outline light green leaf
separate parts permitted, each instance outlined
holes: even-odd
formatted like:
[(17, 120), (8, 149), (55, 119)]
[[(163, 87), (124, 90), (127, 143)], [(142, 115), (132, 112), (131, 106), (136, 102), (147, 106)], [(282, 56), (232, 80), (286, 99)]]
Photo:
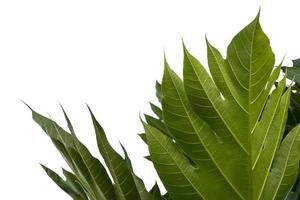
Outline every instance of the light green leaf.
[(199, 200), (203, 199), (201, 194), (206, 192), (199, 189), (199, 183), (206, 181), (199, 179), (197, 170), (190, 165), (188, 160), (178, 151), (176, 147), (168, 137), (163, 134), (158, 130), (144, 123), (145, 132), (146, 130), (147, 140), (149, 144), (149, 149), (151, 157), (160, 177), (173, 199), (177, 200), (181, 199), (192, 200)]
[(161, 102), (162, 96), (162, 92), (161, 85), (157, 80), (156, 82), (156, 86), (155, 84), (156, 90), (156, 96), (159, 101), (160, 102)]
[[(238, 199), (242, 195), (231, 182), (236, 181), (237, 186), (238, 185), (242, 184), (243, 178), (246, 179), (247, 177), (242, 178), (238, 175), (239, 169), (244, 170), (244, 168), (236, 169), (234, 173), (231, 169), (231, 165), (223, 165), (225, 159), (218, 159), (218, 157), (209, 157), (212, 156), (220, 156), (216, 153), (219, 151), (224, 158), (226, 152), (231, 153), (235, 149), (226, 149), (223, 140), (218, 136), (216, 136), (214, 131), (195, 113), (190, 104), (188, 99), (185, 94), (182, 82), (179, 78), (169, 67), (167, 63), (165, 63), (165, 69), (162, 87), (164, 96), (162, 100), (163, 114), (168, 129), (174, 138), (176, 142), (182, 149), (185, 154), (191, 158), (194, 162), (198, 164), (199, 170), (202, 172), (207, 171), (206, 180), (210, 180), (210, 185), (214, 185), (216, 187), (210, 189), (214, 195), (218, 192), (224, 196), (227, 195), (234, 199)], [(224, 171), (216, 171), (219, 166), (227, 167), (226, 172), (232, 173), (234, 179), (229, 180)], [(200, 186), (206, 188), (207, 183)], [(241, 185), (241, 188), (245, 187), (245, 191), (247, 185)], [(246, 159), (245, 155), (239, 160)], [(208, 171), (212, 171), (213, 168), (214, 173), (208, 173)], [(229, 184), (225, 184), (227, 179)], [(203, 196), (205, 199), (210, 197)], [(170, 194), (172, 196), (171, 191)]]

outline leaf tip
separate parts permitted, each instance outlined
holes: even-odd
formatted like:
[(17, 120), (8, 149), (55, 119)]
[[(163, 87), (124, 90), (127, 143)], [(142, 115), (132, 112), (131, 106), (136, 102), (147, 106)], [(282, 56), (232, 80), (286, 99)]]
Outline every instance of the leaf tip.
[(163, 54), (164, 62), (166, 62), (166, 51), (164, 46), (163, 50)]
[(208, 42), (208, 36), (206, 35), (208, 35), (206, 31), (205, 34), (205, 41)]
[(33, 113), (35, 111), (28, 105), (30, 104), (28, 104), (24, 101), (25, 100), (19, 99), (19, 101), (29, 108)]
[(160, 82), (156, 80), (156, 86), (159, 87), (161, 86)]
[(145, 123), (143, 119), (142, 120), (142, 115), (140, 111), (139, 114), (139, 118), (142, 124), (144, 125)]
[(210, 44), (207, 33), (205, 33), (205, 39), (207, 47), (210, 47), (211, 46), (211, 42)]
[(44, 170), (47, 172), (48, 170), (48, 168), (44, 165), (40, 163), (40, 165), (43, 169)]
[(259, 20), (261, 12), (261, 5), (259, 5), (258, 14), (257, 12), (256, 18)]
[(183, 37), (181, 35), (181, 42), (184, 50), (185, 48), (186, 50), (186, 47)]
[(144, 156), (145, 159), (151, 162), (152, 162), (150, 155), (146, 156)]
[(150, 107), (153, 107), (154, 105), (151, 101), (147, 102), (150, 104)]
[(95, 120), (95, 117), (90, 107), (87, 103), (85, 103), (88, 110), (91, 116), (93, 121)]
[(259, 6), (259, 9), (257, 14), (254, 20), (255, 22), (256, 20), (258, 24), (259, 24), (261, 12), (261, 6)]
[(168, 63), (167, 58), (165, 51), (164, 49), (164, 68), (165, 70), (170, 68)]
[(60, 103), (62, 102), (58, 102), (59, 105), (63, 113), (66, 120), (68, 121), (68, 117), (64, 108), (62, 104)]

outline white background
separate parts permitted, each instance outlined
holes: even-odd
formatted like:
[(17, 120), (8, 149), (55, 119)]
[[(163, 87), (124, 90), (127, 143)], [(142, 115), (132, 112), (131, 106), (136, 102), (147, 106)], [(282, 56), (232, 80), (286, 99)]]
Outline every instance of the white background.
[(0, 155), (0, 199), (60, 200), (69, 198), (46, 175), (38, 163), (42, 163), (60, 172), (60, 167), (66, 165), (43, 131), (32, 121), (30, 112), (18, 99), (24, 100), (40, 113), (50, 116), (66, 127), (58, 102), (62, 103), (70, 116), (80, 138), (91, 150), (94, 155), (99, 156), (96, 146), (93, 128), (85, 103), (89, 104), (106, 131), (113, 146), (120, 152), (119, 140), (124, 144), (133, 162), (135, 172), (143, 178), (148, 188), (153, 185), (157, 177), (150, 162), (143, 158), (147, 153), (147, 148), (136, 134), (143, 131), (139, 118), (139, 113), (150, 113), (148, 101), (156, 102), (154, 85), (156, 79), (160, 80), (163, 72), (163, 49), (165, 49), (170, 65), (181, 75), (182, 57), (181, 37), (183, 37), (189, 50), (206, 65), (205, 32), (213, 44), (225, 55), (226, 47), (234, 35), (254, 18), (261, 6), (261, 23), (264, 30), (268, 35), (277, 58), (278, 64), (286, 53), (285, 64), (291, 64), (290, 60), (300, 57), (300, 30), (299, 26), (300, 14), (300, 0), (267, 0), (263, 1), (253, 0), (244, 1), (238, 0), (181, 1), (169, 0), (111, 0), (103, 1), (53, 0), (49, 1), (39, 0), (1, 0), (0, 5)]

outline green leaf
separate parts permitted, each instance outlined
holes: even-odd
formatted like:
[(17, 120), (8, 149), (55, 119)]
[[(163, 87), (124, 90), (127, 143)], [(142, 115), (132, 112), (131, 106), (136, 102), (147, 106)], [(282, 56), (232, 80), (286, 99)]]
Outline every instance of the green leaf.
[[(278, 149), (283, 136), (287, 115), (288, 106), (289, 104), (290, 90), (288, 90), (284, 93), (279, 102), (278, 97), (281, 93), (285, 85), (283, 80), (275, 91), (271, 95), (261, 119), (252, 137), (253, 150), (252, 155), (252, 159), (254, 163), (252, 167), (253, 171), (254, 197), (254, 199), (265, 199), (261, 196), (266, 188), (267, 182), (273, 179), (269, 176), (271, 168), (276, 158), (276, 150)], [(271, 192), (266, 194), (271, 195)], [(263, 143), (259, 142), (263, 140)]]
[(129, 157), (126, 150), (122, 144), (121, 145), (121, 146), (123, 150), (125, 156), (125, 160), (133, 178), (135, 183), (135, 185), (139, 193), (141, 200), (155, 200), (154, 196), (146, 190), (144, 183), (141, 178), (134, 174), (130, 158)]
[(286, 74), (287, 78), (294, 81), (299, 84), (300, 82), (300, 57), (299, 59), (293, 60), (292, 61), (293, 63), (293, 67), (283, 67), (282, 69)]
[(55, 122), (37, 113), (30, 108), (32, 112), (33, 118), (41, 127), (45, 131), (71, 168), (74, 174), (68, 171), (63, 169), (63, 172), (66, 178), (66, 182), (54, 172), (48, 168), (44, 167), (49, 176), (64, 190), (76, 200), (112, 200), (116, 199), (121, 200), (159, 200), (146, 190), (144, 183), (138, 176), (134, 174), (130, 160), (124, 148), (125, 159), (122, 158), (110, 145), (102, 128), (95, 118), (90, 109), (89, 109), (95, 128), (97, 141), (100, 152), (109, 169), (114, 180), (114, 184), (113, 185), (105, 169), (98, 159), (94, 158), (88, 150), (79, 140), (76, 135), (72, 124), (62, 106), (61, 107), (71, 134), (66, 131)]
[(300, 182), (298, 178), (296, 185), (295, 184), (294, 188), (290, 188), (293, 190), (289, 191), (289, 193), (287, 195), (286, 200), (299, 200), (300, 196)]
[(296, 81), (294, 82), (300, 83), (300, 67), (286, 67), (285, 69), (284, 67), (284, 72), (286, 69), (287, 74), (286, 72), (287, 78), (289, 78), (291, 80)]
[(77, 159), (79, 159), (75, 161), (77, 167), (79, 168), (81, 172), (79, 173), (84, 173), (83, 179), (85, 179), (85, 182), (92, 185), (95, 185), (95, 189), (93, 189), (94, 194), (95, 192), (95, 197), (98, 198), (104, 199), (109, 198), (114, 199), (115, 195), (113, 190), (113, 186), (111, 181), (107, 174), (105, 169), (98, 159), (96, 159), (92, 156), (88, 150), (78, 139), (75, 133), (72, 125), (65, 111), (61, 105), (61, 107), (68, 125), (68, 127), (74, 139), (74, 143), (75, 149), (71, 148), (70, 147), (69, 151), (73, 158)]
[(294, 60), (292, 60), (294, 68), (295, 67), (300, 67), (300, 58)]
[(151, 194), (157, 198), (155, 199), (162, 199), (162, 198), (159, 187), (158, 186), (156, 182), (150, 191)]
[(167, 194), (163, 195), (163, 200), (172, 200), (172, 199), (169, 194), (170, 193), (165, 193)]
[(98, 147), (99, 150), (112, 176), (115, 184), (115, 189), (119, 199), (122, 200), (130, 200), (141, 199), (138, 191), (135, 184), (134, 178), (128, 167), (126, 162), (110, 145), (107, 139), (103, 129), (96, 119), (89, 107), (88, 108), (90, 112), (93, 123), (95, 130)]
[(62, 169), (63, 171), (63, 173), (66, 178), (67, 185), (68, 183), (75, 191), (81, 195), (82, 199), (86, 199), (88, 200), (87, 196), (86, 196), (84, 188), (83, 188), (78, 179), (74, 174), (64, 169)]
[(293, 185), (298, 175), (299, 168), (300, 150), (300, 124), (294, 128), (286, 137), (283, 141), (278, 151), (277, 157), (276, 157), (269, 175), (269, 178), (266, 184), (266, 188), (262, 196), (262, 199), (269, 198), (272, 193), (272, 199), (282, 199), (287, 190)]
[[(167, 63), (165, 63), (165, 69), (162, 86), (164, 96), (162, 100), (163, 113), (166, 125), (174, 138), (177, 144), (181, 147), (185, 154), (189, 156), (194, 162), (198, 164), (199, 171), (207, 171), (206, 176), (206, 180), (210, 180), (209, 185), (214, 185), (215, 187), (209, 190), (213, 190), (210, 195), (214, 195), (218, 192), (224, 196), (228, 195), (232, 197), (232, 199), (239, 199), (240, 193), (236, 188), (231, 188), (232, 180), (229, 180), (231, 184), (225, 185), (226, 179), (222, 175), (223, 172), (214, 171), (214, 173), (209, 173), (210, 170), (215, 167), (214, 161), (210, 159), (210, 153), (206, 151), (206, 148), (210, 148), (213, 152), (217, 151), (224, 152), (224, 149), (228, 152), (232, 152), (234, 150), (225, 149), (223, 144), (225, 142), (218, 140), (221, 138), (215, 137), (214, 132), (209, 127), (193, 110), (185, 94), (182, 81), (179, 78), (169, 67)], [(238, 168), (234, 173), (237, 184), (241, 184), (242, 178), (237, 175)], [(229, 164), (227, 165), (229, 173), (233, 173)], [(207, 189), (207, 183), (203, 183), (204, 184), (199, 186)], [(213, 197), (207, 196), (203, 196), (204, 199)], [(169, 190), (170, 195), (175, 199), (170, 191)], [(150, 155), (154, 163), (153, 159), (150, 150)], [(243, 159), (247, 159), (245, 155)], [(209, 137), (210, 134), (214, 137)], [(204, 147), (205, 144), (209, 144), (205, 147)], [(245, 185), (241, 187), (247, 187)], [(205, 193), (203, 194), (209, 195)]]
[(145, 143), (147, 144), (146, 134), (145, 133), (142, 133), (138, 134), (140, 137), (144, 142)]
[(162, 92), (161, 85), (157, 80), (156, 82), (156, 86), (155, 84), (156, 90), (156, 96), (159, 101), (160, 102), (161, 102), (162, 96)]
[(162, 110), (157, 106), (150, 102), (150, 105), (153, 112), (157, 115), (160, 120), (162, 119)]
[(144, 158), (151, 162), (152, 162), (150, 155), (146, 156)]
[(79, 191), (79, 187), (77, 184), (76, 186), (72, 183), (71, 185), (70, 179), (67, 178), (67, 181), (63, 180), (59, 175), (50, 169), (43, 165), (41, 165), (42, 167), (50, 178), (64, 191), (68, 194), (75, 200), (88, 200), (82, 188), (81, 187)]
[[(300, 75), (299, 67), (300, 65), (300, 59), (296, 59), (298, 60), (293, 60), (293, 67), (283, 67), (283, 70), (286, 74), (287, 78), (288, 78), (297, 82), (292, 86), (291, 100), (288, 113), (288, 119), (286, 127), (286, 134), (299, 123), (300, 123), (300, 85), (297, 81), (297, 76), (299, 79)], [(294, 74), (296, 78), (295, 80), (294, 78)]]
[(165, 124), (160, 120), (153, 117), (149, 115), (145, 114), (145, 118), (148, 124), (149, 124), (154, 127), (158, 129), (167, 135), (169, 135), (168, 131), (165, 126)]
[(158, 174), (165, 185), (166, 188), (174, 200), (179, 199), (197, 200), (204, 199), (200, 196), (206, 192), (199, 189), (200, 183), (204, 183), (206, 181), (199, 178), (197, 170), (190, 165), (188, 160), (177, 149), (170, 139), (158, 130), (150, 126), (151, 125), (144, 124), (145, 132), (146, 130), (147, 140), (149, 144), (149, 149), (154, 165), (158, 172)]

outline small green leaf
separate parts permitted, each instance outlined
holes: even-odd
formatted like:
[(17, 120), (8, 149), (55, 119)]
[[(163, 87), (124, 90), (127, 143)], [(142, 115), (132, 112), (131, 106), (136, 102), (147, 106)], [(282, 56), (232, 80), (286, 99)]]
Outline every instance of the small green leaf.
[(162, 114), (162, 110), (157, 106), (150, 102), (150, 105), (153, 112), (157, 115), (160, 120), (163, 118)]
[(159, 101), (160, 102), (161, 102), (162, 96), (162, 92), (161, 85), (157, 80), (156, 82), (156, 86), (155, 84), (156, 90), (156, 96)]
[(143, 141), (147, 144), (146, 134), (144, 133), (140, 133), (142, 134), (138, 134)]
[(82, 187), (80, 191), (79, 192), (77, 185), (75, 188), (74, 185), (70, 183), (69, 179), (66, 180), (68, 181), (63, 180), (59, 175), (50, 169), (43, 165), (41, 165), (42, 167), (50, 178), (64, 191), (68, 194), (75, 200), (88, 200), (88, 199), (85, 194), (83, 190), (82, 191)]

